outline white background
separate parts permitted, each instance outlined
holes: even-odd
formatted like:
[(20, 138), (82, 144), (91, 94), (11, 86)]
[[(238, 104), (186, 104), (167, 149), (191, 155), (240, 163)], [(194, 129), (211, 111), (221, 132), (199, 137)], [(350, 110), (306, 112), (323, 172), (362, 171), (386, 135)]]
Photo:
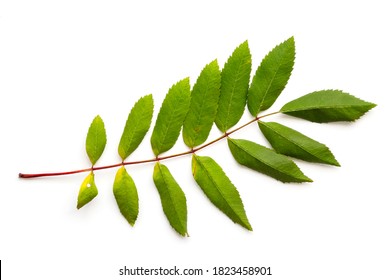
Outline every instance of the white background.
[[(201, 268), (210, 270), (215, 266), (271, 266), (273, 275), (263, 279), (390, 279), (389, 170), (389, 79), (390, 75), (389, 10), (383, 1), (247, 1), (46, 1), (0, 1), (0, 118), (1, 124), (0, 161), (0, 255), (3, 279), (138, 279), (134, 277), (119, 277), (118, 272), (123, 266)], [(295, 67), (288, 86), (270, 111), (279, 109), (283, 104), (304, 94), (321, 89), (340, 89), (379, 105), (360, 120), (351, 124), (315, 124), (285, 116), (275, 116), (269, 119), (284, 123), (328, 145), (343, 167), (339, 168), (297, 161), (304, 172), (315, 181), (310, 184), (284, 184), (240, 166), (234, 161), (223, 141), (198, 153), (212, 156), (222, 166), (239, 190), (254, 231), (249, 232), (234, 224), (211, 204), (193, 181), (188, 157), (165, 162), (187, 195), (189, 238), (182, 238), (171, 229), (162, 211), (158, 195), (151, 178), (152, 164), (127, 168), (137, 184), (140, 200), (140, 213), (134, 229), (130, 227), (119, 213), (112, 194), (112, 183), (116, 170), (106, 170), (95, 173), (100, 196), (81, 210), (76, 210), (77, 193), (85, 174), (29, 180), (17, 179), (19, 172), (63, 171), (89, 167), (84, 148), (85, 134), (94, 116), (100, 114), (105, 121), (108, 138), (106, 149), (98, 165), (118, 163), (117, 146), (128, 113), (136, 100), (148, 93), (153, 93), (157, 111), (169, 87), (180, 79), (189, 76), (193, 84), (204, 65), (217, 58), (221, 67), (236, 46), (248, 39), (255, 69), (267, 51), (291, 36), (295, 37), (297, 50)], [(267, 144), (256, 126), (252, 125), (232, 136)], [(131, 160), (151, 158), (150, 131), (141, 147), (131, 156)], [(182, 138), (169, 153), (185, 151)], [(209, 140), (219, 136), (219, 132), (214, 128)], [(246, 111), (240, 124), (251, 118)], [(233, 279), (214, 275), (213, 279)], [(241, 279), (262, 279), (247, 276)]]

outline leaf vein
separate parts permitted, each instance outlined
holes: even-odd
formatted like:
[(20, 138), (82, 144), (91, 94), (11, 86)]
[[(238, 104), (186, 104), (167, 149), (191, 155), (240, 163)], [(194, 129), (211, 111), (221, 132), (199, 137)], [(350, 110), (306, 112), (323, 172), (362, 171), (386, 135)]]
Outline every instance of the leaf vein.
[[(168, 193), (168, 197), (173, 207), (175, 215), (179, 222), (182, 228), (185, 229), (185, 225), (183, 225), (181, 220), (180, 217), (179, 213), (177, 209), (178, 208), (173, 198), (172, 197), (171, 191), (169, 187), (166, 187), (166, 189)], [(159, 170), (165, 186), (169, 186), (168, 185), (163, 172), (162, 171), (161, 166), (162, 165), (158, 164)]]
[(282, 170), (280, 170), (258, 158), (248, 151), (248, 150), (241, 146), (236, 144), (234, 141), (231, 141), (235, 146), (243, 150), (244, 151), (253, 158), (258, 161), (275, 170), (289, 177), (293, 177), (291, 175), (286, 172), (285, 172)]
[(241, 221), (241, 219), (234, 209), (230, 206), (230, 204), (228, 200), (224, 195), (223, 193), (218, 186), (214, 179), (205, 167), (195, 155), (195, 157), (198, 163), (203, 169), (207, 175), (207, 176), (211, 181), (213, 184), (215, 188), (221, 196), (225, 202), (228, 206), (229, 208), (234, 214), (239, 221)]

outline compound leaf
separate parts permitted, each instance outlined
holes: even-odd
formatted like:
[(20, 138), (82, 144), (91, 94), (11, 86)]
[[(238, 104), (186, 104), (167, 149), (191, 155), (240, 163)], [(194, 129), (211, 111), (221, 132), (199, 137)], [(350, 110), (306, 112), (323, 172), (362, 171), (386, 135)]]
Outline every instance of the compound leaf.
[(190, 102), (190, 89), (189, 78), (185, 78), (174, 85), (170, 88), (163, 102), (157, 117), (156, 123), (151, 138), (151, 143), (153, 151), (156, 156), (172, 148), (178, 139), (184, 120), (188, 111)]
[(118, 153), (124, 161), (132, 152), (136, 150), (139, 145), (142, 141), (150, 127), (152, 119), (153, 113), (153, 99), (152, 95), (146, 95), (138, 100), (133, 107), (130, 112), (123, 131), (118, 148)]
[(107, 139), (106, 138), (106, 133), (103, 121), (100, 116), (96, 116), (92, 122), (90, 126), (87, 134), (86, 143), (86, 151), (89, 158), (92, 164), (93, 166), (101, 156), (104, 150), (106, 143)]
[(251, 56), (247, 41), (246, 41), (239, 46), (238, 46), (225, 64), (221, 74), (221, 91), (217, 115), (216, 116), (215, 122), (220, 131), (225, 132), (239, 121), (244, 111), (246, 102), (249, 82), (251, 69)]
[(139, 210), (139, 204), (138, 193), (134, 182), (131, 176), (129, 175), (124, 166), (122, 166), (117, 172), (114, 182), (113, 188), (113, 192), (118, 206), (121, 213), (129, 223), (132, 227), (133, 226), (137, 218)]
[(98, 195), (98, 191), (94, 180), (94, 174), (92, 171), (84, 180), (81, 185), (78, 196), (77, 207), (77, 209), (79, 209), (88, 203)]
[(255, 74), (248, 92), (248, 108), (251, 114), (255, 116), (262, 111), (267, 109), (272, 106), (287, 84), (290, 76), (293, 69), (295, 56), (295, 47), (294, 38), (292, 37), (275, 47), (275, 48), (268, 53), (262, 61)]
[(228, 143), (231, 153), (237, 162), (254, 170), (260, 172), (283, 182), (312, 182), (312, 180), (304, 175), (295, 163), (286, 156), (279, 154), (272, 150), (251, 141), (240, 139), (233, 139), (229, 138)]
[(204, 156), (198, 156), (194, 154), (192, 158), (192, 172), (195, 180), (212, 203), (230, 218), (235, 223), (239, 224), (249, 230), (253, 230), (246, 215), (243, 204), (238, 191), (226, 175), (222, 169), (212, 158)]
[(191, 100), (189, 110), (183, 125), (183, 138), (186, 145), (191, 148), (202, 144), (207, 138), (214, 122), (218, 107), (220, 92), (221, 75), (217, 61), (216, 59), (204, 67), (193, 88), (191, 95)]
[(279, 153), (311, 162), (321, 163), (340, 166), (332, 153), (327, 146), (310, 138), (295, 130), (275, 122), (259, 122), (258, 125), (264, 135), (275, 150)]
[(164, 212), (170, 224), (179, 234), (183, 236), (188, 235), (187, 230), (187, 211), (186, 198), (184, 193), (178, 184), (175, 180), (166, 166), (161, 164), (157, 162), (154, 168), (153, 179), (156, 187), (159, 193), (163, 209)]
[(353, 121), (359, 118), (368, 111), (376, 106), (375, 104), (361, 100), (347, 93), (345, 93), (339, 90), (323, 90), (321, 91), (313, 92), (296, 99), (286, 104), (281, 108), (280, 112), (296, 117), (319, 123), (333, 122), (338, 121)]

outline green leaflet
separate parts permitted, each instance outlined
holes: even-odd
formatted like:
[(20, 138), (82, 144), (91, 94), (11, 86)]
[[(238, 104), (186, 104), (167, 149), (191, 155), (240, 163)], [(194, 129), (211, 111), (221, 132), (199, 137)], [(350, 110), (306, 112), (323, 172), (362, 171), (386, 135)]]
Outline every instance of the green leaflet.
[(86, 143), (86, 151), (91, 162), (93, 166), (101, 156), (104, 150), (106, 143), (106, 133), (103, 121), (100, 116), (96, 116), (92, 122), (90, 126), (87, 134)]
[(237, 162), (252, 169), (267, 175), (283, 182), (312, 182), (312, 180), (303, 174), (295, 163), (286, 156), (279, 154), (272, 150), (251, 141), (240, 139), (234, 139), (228, 138), (228, 144), (231, 152)]
[(186, 145), (191, 148), (199, 145), (205, 142), (209, 134), (215, 119), (216, 113), (217, 113), (220, 91), (221, 76), (217, 60), (215, 60), (204, 67), (193, 88), (191, 95), (191, 100), (189, 110), (183, 125), (183, 138)]
[(198, 156), (194, 154), (192, 158), (192, 172), (195, 180), (212, 203), (230, 218), (234, 222), (239, 224), (248, 230), (252, 230), (252, 228), (245, 213), (244, 206), (241, 200), (239, 193), (228, 177), (226, 175), (222, 169), (212, 158), (204, 156)]
[(92, 171), (84, 180), (81, 185), (78, 196), (77, 207), (77, 209), (79, 209), (88, 203), (98, 195), (98, 191), (94, 180), (94, 174)]
[(216, 116), (215, 122), (220, 131), (225, 132), (236, 124), (240, 119), (244, 111), (246, 103), (249, 82), (251, 69), (251, 56), (247, 41), (246, 41), (236, 48), (231, 56), (225, 64), (221, 74), (221, 91), (217, 115)]
[(376, 106), (375, 104), (361, 100), (351, 95), (338, 90), (323, 90), (321, 91), (313, 92), (296, 99), (286, 104), (281, 108), (280, 112), (293, 116), (315, 122), (322, 123), (338, 121), (353, 121), (359, 118), (368, 111)]
[(262, 61), (255, 74), (248, 92), (248, 108), (251, 114), (256, 117), (260, 112), (267, 109), (272, 106), (285, 87), (293, 70), (295, 55), (295, 47), (294, 38), (292, 37), (271, 50)]
[(178, 139), (183, 123), (189, 108), (190, 100), (190, 89), (189, 78), (185, 78), (174, 85), (170, 88), (161, 106), (151, 138), (151, 143), (153, 151), (156, 156), (172, 148)]
[(172, 227), (182, 236), (188, 235), (187, 230), (187, 211), (186, 198), (184, 193), (178, 184), (175, 180), (166, 166), (161, 164), (157, 162), (154, 168), (153, 179), (156, 187), (159, 193), (164, 213)]
[(123, 165), (117, 172), (114, 183), (113, 188), (113, 192), (119, 208), (122, 214), (132, 227), (133, 226), (137, 218), (139, 210), (139, 204), (138, 193), (135, 184), (133, 180), (126, 170)]
[(279, 153), (311, 162), (321, 163), (340, 166), (336, 159), (327, 146), (308, 137), (295, 130), (275, 122), (259, 122), (258, 125), (264, 135), (275, 150)]
[(136, 150), (139, 145), (142, 141), (150, 127), (152, 119), (153, 113), (153, 98), (151, 94), (145, 96), (141, 98), (136, 102), (128, 116), (120, 141), (118, 148), (118, 153), (124, 161), (132, 152)]

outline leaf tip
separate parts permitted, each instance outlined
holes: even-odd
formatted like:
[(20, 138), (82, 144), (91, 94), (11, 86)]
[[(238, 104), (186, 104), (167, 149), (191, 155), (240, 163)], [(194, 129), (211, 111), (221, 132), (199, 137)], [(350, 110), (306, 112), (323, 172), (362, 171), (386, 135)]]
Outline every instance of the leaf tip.
[[(315, 182), (312, 179), (307, 176), (301, 171), (300, 170), (301, 174), (301, 177), (300, 175), (297, 181), (294, 182), (303, 183), (310, 183)], [(292, 182), (294, 181), (289, 181)]]
[(86, 205), (87, 204), (80, 201), (78, 201), (77, 204), (76, 208), (77, 206), (77, 210), (80, 210), (82, 207)]
[(153, 96), (151, 93), (146, 95), (142, 98), (146, 100), (147, 100), (151, 102), (152, 106), (154, 105), (154, 101)]
[(246, 40), (239, 45), (242, 46), (248, 47), (249, 45), (248, 40)]
[(98, 121), (103, 121), (100, 115), (96, 115), (94, 119), (95, 122), (95, 120)]
[(289, 37), (286, 41), (287, 42), (291, 42), (289, 43), (295, 44), (295, 40), (294, 36)]
[(215, 59), (214, 60), (209, 63), (211, 64), (218, 64), (218, 59), (217, 58)]
[(367, 110), (370, 110), (376, 107), (377, 105), (377, 104), (369, 102), (367, 102), (368, 104), (369, 109)]
[(337, 167), (341, 167), (340, 163), (335, 159), (334, 160), (334, 161), (330, 163), (332, 165)]
[(184, 83), (189, 84), (190, 82), (190, 77), (186, 77), (182, 79), (181, 82)]
[(305, 175), (304, 176), (304, 180), (303, 178), (302, 182), (310, 183), (315, 182), (313, 180)]
[(250, 223), (249, 222), (249, 221), (243, 225), (244, 227), (245, 228), (249, 231), (253, 231), (253, 229)]
[(190, 237), (189, 233), (186, 231), (184, 232), (177, 232), (183, 237)]
[(76, 208), (77, 206), (77, 210), (79, 210), (89, 202), (79, 201), (78, 200), (77, 204)]
[(235, 50), (233, 53), (234, 54), (236, 52), (243, 52), (248, 56), (249, 54), (249, 59), (251, 55), (250, 52), (248, 40), (246, 40), (240, 44)]

